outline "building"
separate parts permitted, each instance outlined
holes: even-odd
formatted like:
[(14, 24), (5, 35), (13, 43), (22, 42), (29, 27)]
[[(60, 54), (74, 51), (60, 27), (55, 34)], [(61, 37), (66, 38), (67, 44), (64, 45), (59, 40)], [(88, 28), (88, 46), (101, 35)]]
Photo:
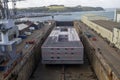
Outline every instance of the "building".
[(31, 33), (32, 32), (31, 29), (33, 30), (41, 28), (39, 26), (33, 23), (28, 21), (27, 23), (18, 24), (17, 26), (20, 34), (21, 35), (25, 34), (27, 31), (27, 33)]
[(100, 16), (94, 15), (93, 14), (91, 18), (91, 15), (87, 14), (89, 15), (83, 15), (81, 21), (82, 19), (82, 22), (86, 24), (87, 26), (88, 24), (88, 28), (89, 27), (95, 31), (105, 39), (116, 46), (116, 47), (120, 49), (120, 23), (114, 22), (110, 20), (109, 20), (106, 18)]
[(28, 25), (22, 23), (22, 24), (17, 25), (20, 35), (24, 34), (25, 31), (28, 31), (29, 28)]
[(64, 5), (51, 5), (46, 8), (49, 8), (50, 10), (54, 10), (63, 9), (65, 8)]
[(114, 21), (119, 22), (120, 22), (120, 9), (116, 9), (115, 12), (114, 17)]
[(74, 28), (70, 26), (58, 26), (54, 28), (51, 33), (46, 40), (42, 46), (42, 63), (45, 64), (83, 64), (83, 52), (84, 54), (83, 46), (81, 40), (80, 40), (78, 35), (75, 29), (76, 28)]
[(82, 21), (83, 19), (90, 20), (109, 20), (109, 19), (103, 16), (99, 16), (94, 14), (86, 14), (82, 16)]

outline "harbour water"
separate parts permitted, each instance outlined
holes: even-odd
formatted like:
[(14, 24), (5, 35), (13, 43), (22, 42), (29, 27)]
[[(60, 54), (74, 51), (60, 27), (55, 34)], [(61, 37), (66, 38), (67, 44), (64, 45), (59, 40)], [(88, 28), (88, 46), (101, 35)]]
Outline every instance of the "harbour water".
[[(54, 16), (54, 20), (59, 21), (67, 21), (80, 20), (82, 15), (85, 14), (94, 14), (101, 15), (107, 17), (112, 20), (114, 19), (114, 11), (111, 11), (108, 10), (104, 11), (92, 11), (78, 12), (69, 12), (61, 13), (59, 14), (61, 15), (56, 15)], [(46, 16), (44, 17), (38, 17), (24, 18), (19, 19), (22, 20), (26, 20), (35, 21), (39, 21), (52, 20), (52, 17), (50, 16)], [(50, 13), (54, 15), (54, 14), (58, 14), (60, 13)]]

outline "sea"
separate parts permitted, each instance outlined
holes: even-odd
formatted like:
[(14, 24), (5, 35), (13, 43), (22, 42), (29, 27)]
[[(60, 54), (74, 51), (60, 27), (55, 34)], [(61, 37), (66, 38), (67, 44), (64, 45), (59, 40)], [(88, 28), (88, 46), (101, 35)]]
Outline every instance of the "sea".
[[(54, 20), (59, 21), (68, 21), (81, 20), (81, 16), (85, 14), (94, 14), (107, 17), (108, 18), (111, 20), (115, 19), (114, 18), (114, 9), (107, 9), (103, 11), (90, 11), (76, 12), (69, 12), (55, 13), (50, 13), (48, 14), (52, 14), (54, 15), (54, 16)], [(25, 18), (21, 18), (19, 19), (24, 21), (25, 20), (26, 21), (27, 20), (35, 22), (37, 21), (42, 22), (48, 20), (53, 20), (52, 16), (46, 16), (42, 17), (35, 17)], [(60, 15), (55, 15), (54, 14), (58, 14)]]

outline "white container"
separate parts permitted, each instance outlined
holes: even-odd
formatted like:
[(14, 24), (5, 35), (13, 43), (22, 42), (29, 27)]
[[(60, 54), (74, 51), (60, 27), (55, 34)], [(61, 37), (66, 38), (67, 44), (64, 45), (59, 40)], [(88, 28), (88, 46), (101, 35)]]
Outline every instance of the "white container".
[(28, 36), (32, 34), (33, 33), (25, 31), (24, 34)]
[(35, 30), (35, 28), (33, 27), (29, 27), (30, 30)]
[(20, 44), (22, 41), (22, 39), (20, 38), (15, 38), (16, 44)]

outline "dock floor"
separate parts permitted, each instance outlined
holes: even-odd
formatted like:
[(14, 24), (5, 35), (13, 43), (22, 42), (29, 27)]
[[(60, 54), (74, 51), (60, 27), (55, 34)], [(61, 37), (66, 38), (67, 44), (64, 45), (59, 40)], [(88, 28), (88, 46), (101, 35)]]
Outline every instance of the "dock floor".
[(42, 62), (40, 62), (38, 67), (34, 73), (31, 77), (30, 80), (97, 80), (97, 78), (93, 71), (92, 70), (90, 64), (87, 63), (89, 62), (85, 62), (85, 64), (81, 65), (44, 65), (40, 63)]

